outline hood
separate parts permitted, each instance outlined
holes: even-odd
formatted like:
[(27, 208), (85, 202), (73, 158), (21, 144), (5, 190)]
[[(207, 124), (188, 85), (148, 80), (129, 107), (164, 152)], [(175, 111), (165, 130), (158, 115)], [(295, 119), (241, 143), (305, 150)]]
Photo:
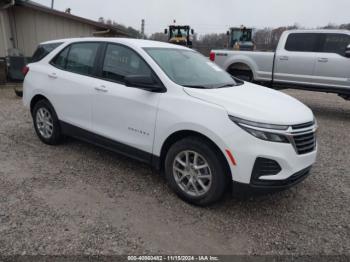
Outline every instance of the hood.
[(240, 86), (216, 89), (206, 89), (184, 88), (184, 91), (189, 95), (207, 102), (221, 106), (226, 109), (228, 114), (243, 119), (264, 123), (282, 125), (292, 125), (304, 123), (312, 121), (314, 117), (311, 110), (301, 102), (294, 98), (281, 92), (246, 82)]

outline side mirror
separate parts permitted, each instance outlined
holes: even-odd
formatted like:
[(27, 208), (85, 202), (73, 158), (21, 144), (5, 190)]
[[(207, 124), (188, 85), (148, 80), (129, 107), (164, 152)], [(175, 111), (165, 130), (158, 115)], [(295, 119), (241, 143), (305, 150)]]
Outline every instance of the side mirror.
[(153, 76), (149, 75), (129, 75), (124, 78), (125, 84), (126, 86), (134, 88), (139, 88), (147, 91), (160, 93), (165, 92), (165, 90), (164, 86), (157, 81)]
[(229, 30), (228, 32), (227, 30), (226, 35), (229, 36), (230, 34)]
[(345, 56), (349, 58), (350, 58), (350, 45), (348, 45), (345, 52)]
[(167, 36), (168, 32), (168, 29), (165, 29), (164, 31), (164, 35), (165, 33)]
[(194, 29), (191, 29), (191, 34), (194, 35)]

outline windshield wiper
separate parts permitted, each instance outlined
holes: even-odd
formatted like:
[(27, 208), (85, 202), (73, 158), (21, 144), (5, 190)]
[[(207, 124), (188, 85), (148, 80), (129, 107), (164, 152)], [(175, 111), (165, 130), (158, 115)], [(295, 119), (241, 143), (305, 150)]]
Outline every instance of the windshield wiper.
[(237, 84), (227, 84), (220, 86), (216, 87), (217, 89), (221, 88), (232, 87), (237, 86)]
[(204, 86), (198, 85), (185, 85), (184, 87), (192, 88), (205, 89), (209, 89), (209, 88)]

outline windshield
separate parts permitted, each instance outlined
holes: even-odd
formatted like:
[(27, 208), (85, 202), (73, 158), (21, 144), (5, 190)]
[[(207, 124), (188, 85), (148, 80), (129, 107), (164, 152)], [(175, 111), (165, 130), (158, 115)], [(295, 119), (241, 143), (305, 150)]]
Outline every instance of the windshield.
[(237, 85), (231, 76), (226, 72), (197, 52), (191, 50), (166, 48), (145, 48), (145, 50), (155, 61), (167, 75), (169, 78), (177, 84), (188, 87), (205, 88), (216, 88), (233, 86)]
[(248, 42), (252, 41), (252, 35), (251, 30), (245, 29), (247, 30), (243, 30), (239, 29), (241, 30), (232, 30), (232, 40), (234, 44), (237, 42)]
[(172, 28), (174, 29), (171, 29), (170, 33), (170, 37), (187, 37), (188, 33), (188, 30), (186, 29), (176, 28)]

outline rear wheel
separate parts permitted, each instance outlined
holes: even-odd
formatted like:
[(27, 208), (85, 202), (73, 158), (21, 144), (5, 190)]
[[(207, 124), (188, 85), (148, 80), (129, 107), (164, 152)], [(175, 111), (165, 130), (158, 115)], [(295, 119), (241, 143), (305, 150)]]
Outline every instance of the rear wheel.
[(197, 137), (190, 137), (179, 141), (170, 148), (165, 159), (165, 172), (168, 183), (178, 196), (188, 202), (196, 205), (205, 206), (213, 203), (219, 200), (224, 195), (228, 181), (228, 175), (225, 170), (220, 158), (216, 152), (217, 150), (205, 140)]
[(60, 143), (62, 137), (59, 122), (56, 114), (53, 108), (50, 103), (46, 100), (41, 100), (34, 105), (33, 112), (33, 121), (35, 130), (40, 140), (47, 144), (51, 145), (55, 145)]
[(253, 73), (250, 71), (246, 70), (232, 69), (234, 70), (230, 70), (229, 73), (233, 76), (238, 78), (244, 81), (251, 82), (253, 82), (254, 78), (253, 77)]

